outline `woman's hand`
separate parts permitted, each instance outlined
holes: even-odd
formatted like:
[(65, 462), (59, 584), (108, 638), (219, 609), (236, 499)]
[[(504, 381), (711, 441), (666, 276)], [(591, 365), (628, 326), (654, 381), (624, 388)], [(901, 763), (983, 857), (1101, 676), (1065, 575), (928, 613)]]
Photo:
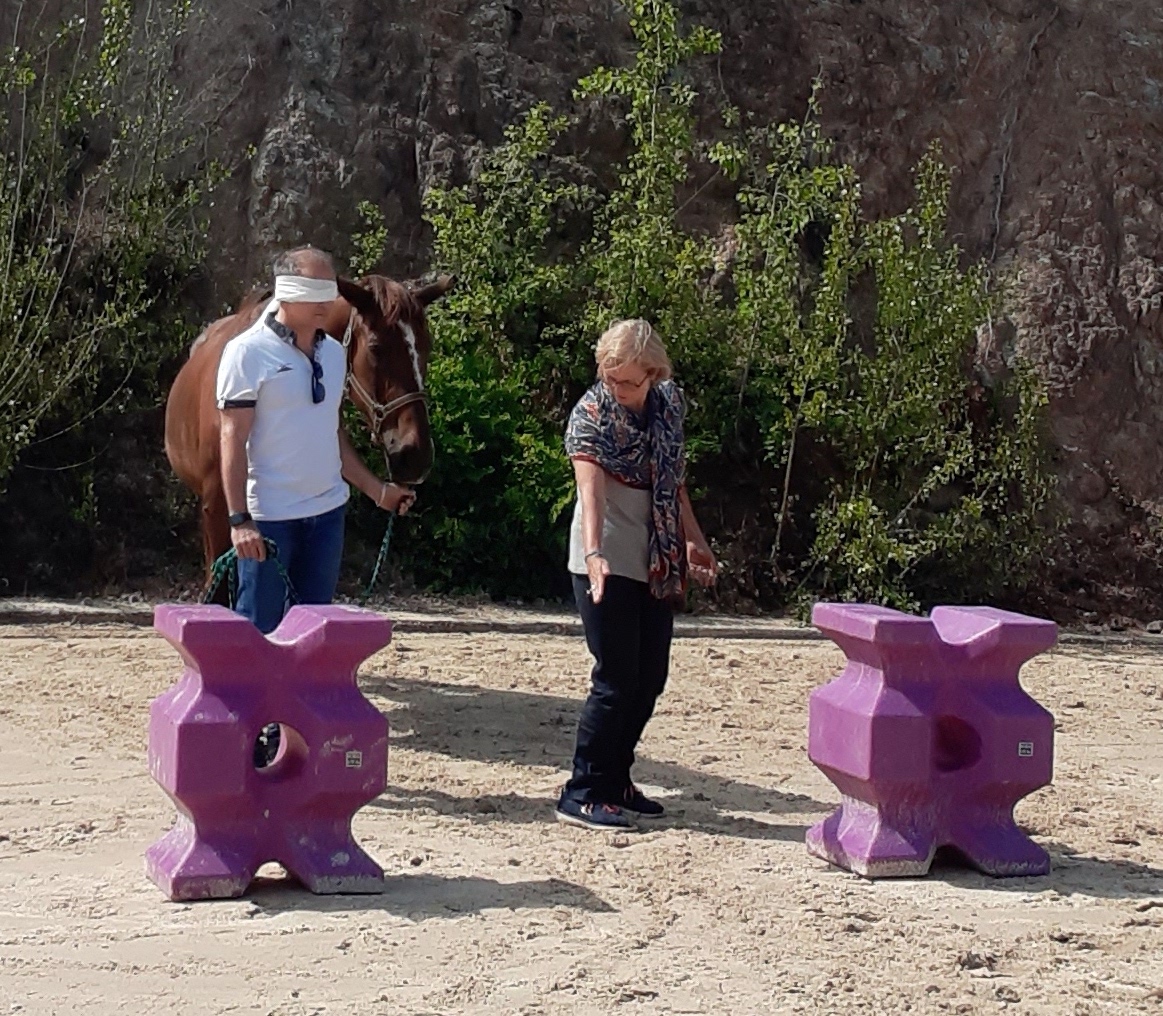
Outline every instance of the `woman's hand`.
[(611, 573), (607, 560), (600, 554), (592, 554), (586, 558), (586, 564), (589, 581), (589, 593), (592, 603), (596, 604), (600, 603), (603, 596), (606, 577)]
[(714, 555), (709, 546), (704, 540), (689, 540), (686, 545), (687, 549), (688, 570), (691, 577), (702, 586), (707, 587), (713, 585), (716, 580), (718, 571), (718, 565)]
[(405, 486), (389, 483), (383, 483), (379, 496), (375, 499), (378, 507), (387, 511), (396, 512), (401, 515), (405, 515), (416, 499), (415, 491)]

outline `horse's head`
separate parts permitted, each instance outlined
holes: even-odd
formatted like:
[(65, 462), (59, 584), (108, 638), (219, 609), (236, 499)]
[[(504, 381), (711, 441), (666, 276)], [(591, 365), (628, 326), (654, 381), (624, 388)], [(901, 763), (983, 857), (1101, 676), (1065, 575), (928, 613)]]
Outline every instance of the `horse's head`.
[(331, 334), (343, 337), (347, 348), (350, 397), (366, 419), (375, 442), (383, 445), (392, 481), (411, 484), (422, 483), (431, 467), (433, 459), (425, 381), (432, 344), (425, 317), (426, 307), (451, 289), (454, 280), (447, 275), (430, 284), (411, 286), (375, 274), (354, 282), (338, 279), (343, 320)]

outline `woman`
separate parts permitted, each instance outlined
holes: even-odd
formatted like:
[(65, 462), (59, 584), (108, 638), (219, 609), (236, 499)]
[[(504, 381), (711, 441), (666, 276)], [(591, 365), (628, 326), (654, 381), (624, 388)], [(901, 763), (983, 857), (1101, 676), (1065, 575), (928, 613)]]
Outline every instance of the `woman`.
[(674, 607), (683, 601), (688, 574), (706, 586), (714, 582), (718, 566), (694, 515), (686, 488), (683, 426), (685, 399), (671, 377), (671, 366), (662, 342), (646, 320), (617, 321), (599, 340), (596, 353), (599, 380), (573, 408), (566, 435), (566, 448), (574, 467), (578, 493), (571, 534), (569, 567), (589, 649), (595, 661), (591, 689), (579, 722), (572, 777), (563, 790), (555, 812), (559, 821), (595, 829), (628, 828), (635, 818), (660, 817), (664, 807), (644, 796), (631, 780), (634, 751), (667, 679)]

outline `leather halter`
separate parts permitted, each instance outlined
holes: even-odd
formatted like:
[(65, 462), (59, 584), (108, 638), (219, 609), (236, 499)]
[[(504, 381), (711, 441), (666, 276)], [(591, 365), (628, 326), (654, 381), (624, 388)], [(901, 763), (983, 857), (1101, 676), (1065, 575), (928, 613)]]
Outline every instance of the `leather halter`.
[(414, 392), (410, 392), (384, 403), (375, 400), (355, 375), (351, 367), (351, 347), (357, 310), (353, 307), (350, 312), (349, 319), (342, 343), (347, 363), (343, 393), (347, 394), (349, 388), (355, 392), (364, 403), (371, 417), (369, 426), (373, 439), (383, 441), (383, 426), (391, 415), (409, 405), (420, 403), (427, 407), (428, 395), (422, 388)]

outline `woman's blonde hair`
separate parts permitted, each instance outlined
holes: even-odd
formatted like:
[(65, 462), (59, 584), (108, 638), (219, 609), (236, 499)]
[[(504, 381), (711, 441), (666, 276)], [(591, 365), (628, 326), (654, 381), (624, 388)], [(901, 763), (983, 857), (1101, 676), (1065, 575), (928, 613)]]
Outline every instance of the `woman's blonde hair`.
[(672, 366), (662, 341), (649, 322), (642, 319), (627, 319), (615, 322), (601, 337), (597, 343), (595, 356), (599, 372), (618, 368), (631, 363), (638, 363), (656, 380), (666, 380), (672, 377)]

